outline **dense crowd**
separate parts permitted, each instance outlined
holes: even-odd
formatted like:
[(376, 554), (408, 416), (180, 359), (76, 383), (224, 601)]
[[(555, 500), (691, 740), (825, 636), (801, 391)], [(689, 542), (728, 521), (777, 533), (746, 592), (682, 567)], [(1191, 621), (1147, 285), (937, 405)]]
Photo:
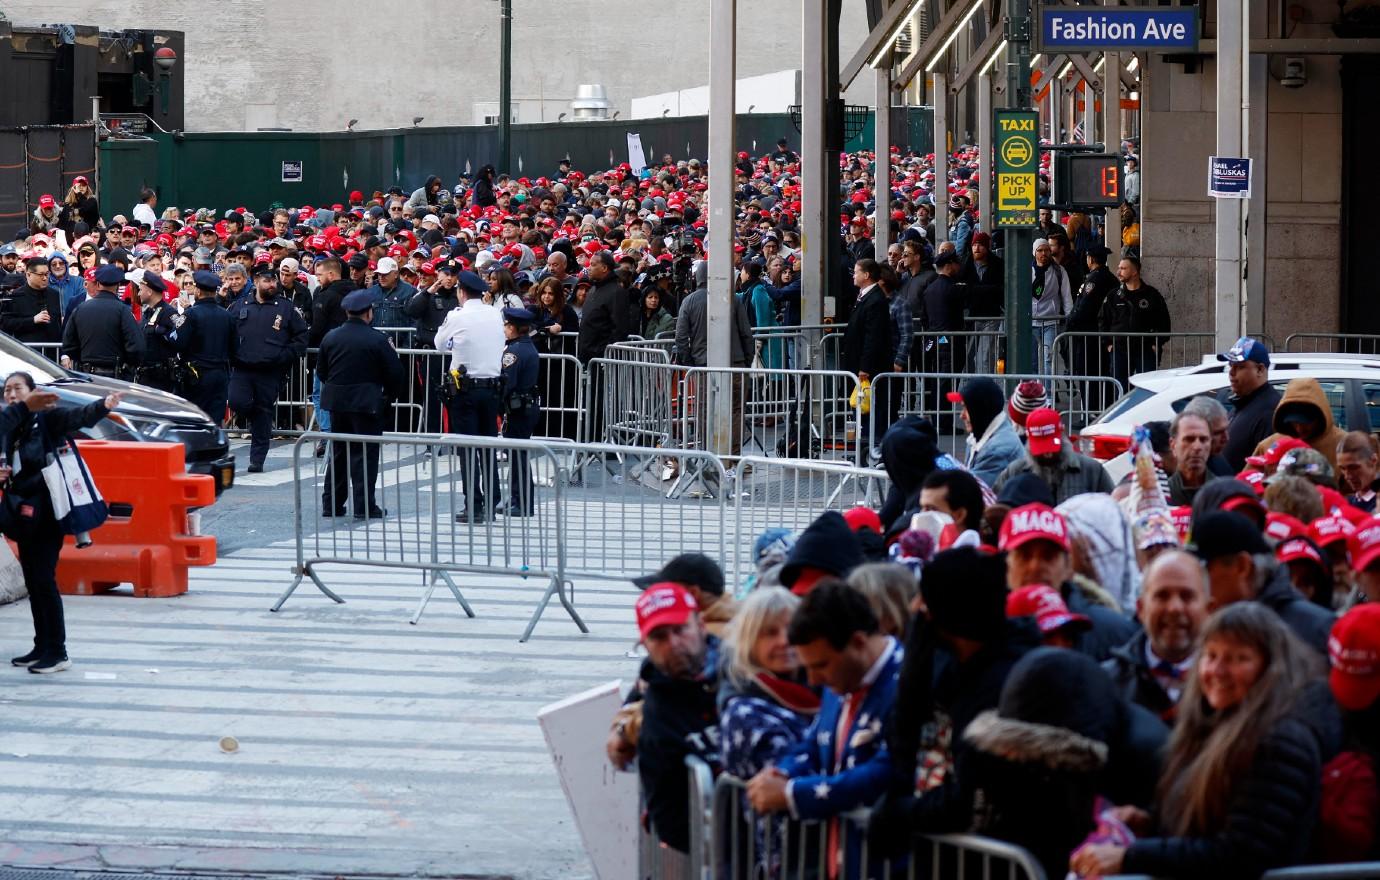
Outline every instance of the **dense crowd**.
[[(756, 570), (745, 584), (728, 584), (715, 560), (694, 554), (677, 557), (643, 580), (635, 611), (647, 657), (607, 740), (610, 761), (640, 773), (649, 825), (670, 850), (686, 851), (690, 834), (684, 757), (694, 755), (742, 781), (755, 823), (759, 877), (777, 874), (783, 817), (826, 823), (808, 858), (837, 877), (879, 876), (879, 859), (904, 855), (915, 833), (975, 832), (1029, 849), (1050, 876), (1248, 877), (1281, 866), (1363, 860), (1377, 855), (1380, 799), (1374, 768), (1380, 745), (1380, 517), (1376, 517), (1377, 447), (1371, 435), (1337, 431), (1316, 379), (1294, 379), (1282, 395), (1268, 384), (1269, 351), (1245, 338), (1220, 356), (1232, 381), (1232, 415), (1214, 397), (1197, 398), (1171, 421), (1137, 429), (1132, 474), (1116, 485), (1101, 464), (1073, 451), (1040, 383), (1024, 382), (1008, 400), (989, 378), (972, 378), (954, 392), (970, 442), (958, 457), (941, 452), (934, 424), (914, 415), (897, 421), (881, 440), (892, 493), (882, 508), (824, 512), (800, 533), (770, 528), (755, 543)], [(856, 834), (842, 847), (837, 824), (858, 808), (872, 808), (865, 853)]]

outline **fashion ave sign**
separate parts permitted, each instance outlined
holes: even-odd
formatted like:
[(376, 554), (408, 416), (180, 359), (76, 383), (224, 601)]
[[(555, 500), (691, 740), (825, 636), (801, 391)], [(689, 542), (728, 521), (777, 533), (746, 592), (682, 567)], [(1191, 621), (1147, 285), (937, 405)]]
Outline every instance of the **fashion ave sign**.
[(1040, 22), (1040, 51), (1072, 51), (1081, 52), (1101, 50), (1114, 51), (1125, 50), (1196, 51), (1198, 39), (1197, 7), (1099, 7), (1040, 6), (1039, 10)]

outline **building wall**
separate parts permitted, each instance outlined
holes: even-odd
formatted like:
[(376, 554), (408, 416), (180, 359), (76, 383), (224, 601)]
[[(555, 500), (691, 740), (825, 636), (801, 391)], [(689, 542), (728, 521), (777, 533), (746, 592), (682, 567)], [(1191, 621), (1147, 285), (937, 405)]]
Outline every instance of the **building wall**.
[[(1255, 219), (1262, 208), (1266, 213), (1264, 325), (1248, 327), (1253, 332), (1266, 332), (1281, 344), (1291, 332), (1339, 332), (1340, 311), (1342, 96), (1338, 56), (1306, 56), (1308, 83), (1300, 89), (1283, 88), (1278, 82), (1285, 58), (1275, 55), (1268, 68), (1266, 167), (1255, 171), (1254, 195), (1248, 208)], [(1152, 56), (1143, 76), (1142, 132), (1143, 196), (1142, 252), (1147, 280), (1166, 294), (1177, 330), (1213, 330), (1215, 202), (1207, 196), (1207, 158), (1215, 152), (1216, 92), (1214, 59), (1208, 57), (1198, 73), (1185, 73), (1183, 67)], [(1304, 0), (1304, 19), (1289, 32), (1291, 38), (1326, 38), (1336, 5)], [(1270, 19), (1271, 37), (1281, 36)], [(1211, 21), (1206, 36), (1216, 36)]]
[[(308, 0), (285, 3), (240, 0), (4, 0), (5, 11), (16, 24), (73, 23), (109, 28), (176, 28), (186, 32), (186, 123), (188, 130), (242, 130), (276, 125), (301, 130), (337, 130), (356, 117), (361, 129), (410, 126), (414, 116), (424, 116), (424, 125), (473, 124), (473, 103), (498, 99), (499, 4), (491, 0), (415, 0), (382, 6)], [(571, 0), (555, 5), (539, 0), (513, 0), (513, 99), (544, 105), (547, 122), (566, 110), (578, 83), (603, 83), (613, 107), (628, 119), (632, 97), (702, 85), (709, 77), (707, 5), (663, 0)], [(755, 0), (739, 4), (738, 75), (743, 78), (802, 66), (800, 9), (795, 0)], [(863, 3), (845, 3), (841, 41), (845, 59), (867, 34)]]

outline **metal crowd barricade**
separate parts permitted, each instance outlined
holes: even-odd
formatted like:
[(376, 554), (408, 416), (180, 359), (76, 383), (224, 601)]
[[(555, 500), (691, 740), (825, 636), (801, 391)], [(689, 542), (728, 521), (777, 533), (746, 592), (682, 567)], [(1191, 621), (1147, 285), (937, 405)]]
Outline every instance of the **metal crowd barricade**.
[(675, 340), (652, 340), (637, 339), (609, 344), (605, 349), (605, 359), (621, 360), (644, 363), (670, 364)]
[(689, 851), (683, 853), (664, 845), (652, 823), (639, 824), (638, 880), (712, 880), (712, 873), (708, 871), (712, 854), (712, 842), (710, 833), (715, 783), (712, 771), (708, 764), (696, 756), (688, 754), (685, 759), (688, 782)]
[[(999, 331), (980, 330), (946, 331), (917, 330), (913, 332), (908, 366), (921, 371), (944, 372), (994, 372), (1004, 344), (1005, 334)], [(827, 333), (821, 337), (815, 363), (822, 365), (840, 365), (844, 332)]]
[(25, 346), (39, 353), (55, 363), (58, 363), (61, 355), (61, 342), (44, 343), (24, 342)]
[(705, 450), (709, 448), (712, 407), (705, 390), (714, 385), (731, 391), (728, 449), (716, 450), (730, 459), (756, 451), (765, 456), (842, 459), (857, 462), (865, 425), (860, 400), (849, 400), (858, 385), (857, 375), (841, 371), (690, 367), (601, 359), (590, 362), (591, 393), (603, 401), (598, 425), (591, 425), (593, 438), (644, 445)]
[[(948, 401), (947, 394), (960, 388), (963, 382), (980, 374), (950, 373), (888, 373), (872, 378), (873, 401), (869, 416), (873, 420), (872, 437), (883, 435), (884, 405), (894, 406), (893, 420), (910, 415), (918, 415), (930, 419), (938, 430), (942, 450), (958, 455), (964, 433), (960, 415), (961, 405)], [(1008, 401), (1022, 381), (1035, 380), (1044, 384), (1050, 403), (1063, 417), (1066, 434), (1071, 436), (1096, 419), (1109, 406), (1121, 397), (1124, 388), (1117, 380), (1103, 376), (1019, 374), (990, 374), (986, 376), (1001, 386)]]
[(1283, 350), (1292, 353), (1339, 353), (1372, 356), (1380, 355), (1380, 336), (1367, 334), (1325, 333), (1294, 333), (1286, 337)]
[(889, 479), (883, 470), (858, 467), (848, 463), (777, 458), (745, 457), (739, 461), (732, 497), (732, 542), (724, 562), (724, 569), (732, 573), (732, 582), (741, 585), (757, 565), (752, 553), (755, 539), (767, 528), (785, 528), (798, 533), (826, 510), (844, 511), (860, 505), (875, 509), (881, 506), (889, 487)]
[(1204, 356), (1216, 353), (1215, 333), (1209, 332), (1131, 333), (1063, 332), (1054, 339), (1054, 347), (1058, 371), (1076, 375), (1102, 375), (1114, 377), (1125, 386), (1130, 376), (1159, 369), (1175, 368), (1200, 364)]
[[(271, 608), (277, 612), (305, 578), (338, 604), (345, 601), (325, 583), (322, 566), (353, 566), (419, 570), (426, 586), (411, 622), (417, 624), (438, 584), (444, 583), (468, 617), (475, 615), (451, 575), (458, 572), (506, 575), (547, 581), (547, 588), (521, 637), (525, 642), (551, 598), (556, 596), (582, 632), (589, 630), (571, 604), (563, 571), (563, 479), (537, 486), (526, 501), (532, 516), (476, 517), (474, 498), (465, 498), (460, 482), (468, 476), (489, 491), (490, 506), (507, 490), (507, 468), (524, 459), (536, 470), (560, 471), (553, 448), (541, 442), (454, 436), (372, 436), (308, 432), (298, 438), (293, 448), (294, 526), (297, 554), (293, 582)], [(324, 464), (319, 467), (311, 452), (317, 440), (328, 441)], [(357, 491), (367, 483), (377, 484), (371, 510)], [(465, 515), (469, 522), (456, 523), (456, 515)]]
[[(716, 782), (710, 821), (712, 848), (707, 874), (716, 880), (823, 880), (834, 875), (843, 880), (892, 880), (896, 878), (1007, 878), (1011, 880), (1047, 880), (1044, 871), (1031, 853), (1020, 847), (976, 835), (915, 835), (904, 858), (893, 860), (870, 851), (866, 833), (867, 811), (859, 810), (831, 821), (803, 822), (783, 813), (764, 818), (752, 812), (745, 801), (746, 782), (723, 773)], [(836, 848), (841, 864), (829, 865), (831, 824), (836, 832)]]

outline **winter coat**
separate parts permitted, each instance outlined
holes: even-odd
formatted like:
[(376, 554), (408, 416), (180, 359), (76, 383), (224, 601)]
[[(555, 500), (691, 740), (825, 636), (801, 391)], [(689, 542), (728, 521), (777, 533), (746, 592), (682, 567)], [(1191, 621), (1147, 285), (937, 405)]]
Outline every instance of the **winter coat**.
[(1024, 656), (1011, 670), (996, 710), (982, 713), (965, 729), (966, 759), (957, 772), (974, 808), (974, 832), (1013, 843), (1034, 852), (1050, 878), (1064, 876), (1070, 855), (1094, 827), (1094, 801), (1099, 795), (1117, 804), (1149, 805), (1158, 777), (1169, 730), (1154, 716), (1118, 697), (1098, 666), (1080, 654), (1053, 648), (1040, 648)]
[(1287, 414), (1290, 408), (1309, 408), (1323, 418), (1324, 431), (1309, 442), (1310, 446), (1322, 454), (1335, 469), (1337, 465), (1336, 456), (1337, 446), (1346, 433), (1334, 423), (1332, 408), (1317, 379), (1311, 378), (1296, 378), (1289, 382), (1274, 411), (1272, 425), (1275, 432), (1264, 439), (1255, 448), (1253, 455), (1263, 455), (1271, 445), (1289, 435), (1282, 433), (1283, 415)]
[(1138, 630), (1138, 624), (1131, 618), (1105, 603), (1112, 600), (1094, 584), (1076, 575), (1073, 579), (1061, 585), (1060, 592), (1071, 613), (1087, 616), (1092, 622), (1091, 628), (1080, 634), (1074, 642), (1075, 649), (1099, 662), (1107, 659), (1115, 648), (1125, 643)]
[(1230, 401), (1233, 407), (1228, 429), (1228, 440), (1222, 454), (1234, 472), (1239, 472), (1245, 465), (1245, 459), (1252, 454), (1261, 441), (1272, 433), (1274, 414), (1281, 400), (1281, 393), (1267, 382), (1245, 397), (1233, 397)]
[(1058, 506), (1058, 511), (1066, 517), (1072, 534), (1082, 539), (1095, 582), (1110, 596), (1120, 610), (1131, 613), (1140, 590), (1140, 575), (1137, 563), (1135, 542), (1130, 523), (1121, 506), (1108, 495), (1090, 493), (1069, 499)]
[(1273, 576), (1258, 593), (1255, 600), (1274, 611), (1293, 633), (1324, 656), (1328, 655), (1328, 641), (1335, 618), (1334, 614), (1308, 600), (1293, 587), (1288, 567), (1280, 564)]
[[(1116, 485), (1101, 463), (1094, 459), (1066, 449), (1062, 467), (1063, 471), (1058, 484), (1048, 486), (1057, 505), (1074, 496), (1088, 492), (1112, 493)], [(1033, 459), (1027, 454), (1011, 463), (1001, 474), (992, 488), (999, 493), (1006, 482), (1019, 474), (1029, 473), (1038, 476)]]
[(1111, 679), (1116, 690), (1120, 696), (1130, 702), (1140, 706), (1168, 722), (1173, 715), (1176, 704), (1165, 691), (1149, 666), (1146, 651), (1148, 636), (1142, 629), (1121, 646), (1111, 649), (1108, 659), (1103, 662), (1102, 668)]
[(880, 284), (873, 286), (853, 309), (844, 333), (841, 363), (842, 369), (855, 373), (867, 373), (874, 377), (891, 369), (894, 344), (888, 299)]
[(1073, 303), (1069, 278), (1064, 269), (1057, 262), (1052, 261), (1043, 268), (1043, 279), (1041, 279), (1042, 268), (1037, 265), (1032, 266), (1033, 283), (1038, 290), (1032, 309), (1032, 319), (1036, 321), (1052, 321), (1064, 318), (1072, 311)]
[(966, 285), (966, 294), (969, 314), (976, 318), (1000, 319), (1004, 313), (1004, 264), (1000, 257), (989, 253), (985, 269), (980, 278), (977, 266), (970, 252), (965, 259), (957, 281)]
[(965, 466), (978, 478), (990, 487), (1010, 464), (1023, 456), (1025, 449), (1010, 420), (1005, 413), (999, 413), (987, 426), (980, 438), (967, 437), (968, 453)]
[(753, 682), (740, 686), (725, 674), (721, 678), (718, 700), (720, 723), (721, 760), (724, 771), (740, 779), (749, 779), (765, 767), (775, 764), (798, 744), (821, 708), (820, 695), (804, 685), (761, 673)]
[(1319, 806), (1322, 766), (1338, 749), (1341, 739), (1341, 718), (1325, 682), (1315, 682), (1304, 690), (1293, 709), (1264, 735), (1248, 770), (1234, 781), (1224, 825), (1198, 837), (1143, 837), (1132, 844), (1125, 854), (1121, 873), (1182, 878), (1257, 877), (1267, 870), (1305, 863), (1308, 858)]
[(689, 850), (688, 780), (685, 764), (686, 756), (695, 755), (717, 769), (720, 757), (718, 713), (716, 701), (719, 641), (709, 635), (705, 671), (695, 680), (669, 678), (648, 662), (644, 663), (641, 676), (643, 683), (643, 711), (641, 727), (637, 738), (639, 775), (652, 827), (665, 845), (682, 852)]
[(664, 332), (674, 332), (676, 320), (665, 308), (659, 307), (650, 317), (643, 311), (639, 311), (638, 318), (640, 326), (639, 334), (645, 339), (654, 339)]

